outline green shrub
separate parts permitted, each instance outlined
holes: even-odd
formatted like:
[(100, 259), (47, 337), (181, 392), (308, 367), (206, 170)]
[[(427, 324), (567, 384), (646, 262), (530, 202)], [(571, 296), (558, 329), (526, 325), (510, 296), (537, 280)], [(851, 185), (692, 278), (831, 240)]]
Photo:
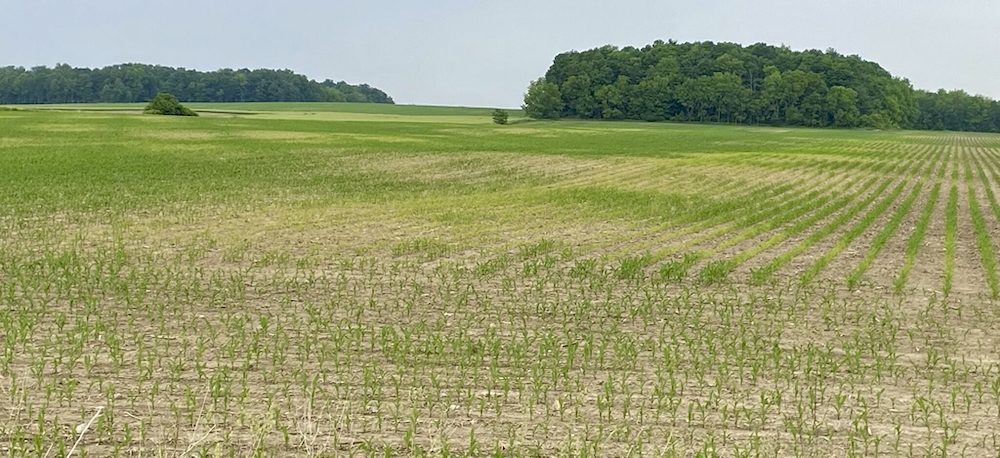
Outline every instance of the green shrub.
[(198, 116), (195, 112), (181, 105), (176, 97), (168, 93), (160, 93), (147, 104), (143, 112), (147, 114), (167, 115), (186, 116)]
[(500, 109), (496, 109), (493, 113), (493, 123), (501, 125), (506, 125), (508, 122), (509, 114), (504, 110)]

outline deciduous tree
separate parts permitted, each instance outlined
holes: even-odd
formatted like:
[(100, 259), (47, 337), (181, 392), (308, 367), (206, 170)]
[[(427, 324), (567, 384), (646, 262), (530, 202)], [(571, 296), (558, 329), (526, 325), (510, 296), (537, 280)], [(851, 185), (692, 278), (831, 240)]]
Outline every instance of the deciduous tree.
[(562, 114), (564, 107), (559, 88), (556, 84), (548, 81), (544, 78), (540, 78), (531, 83), (524, 98), (524, 109), (527, 115), (533, 118), (546, 119), (552, 119), (559, 118)]

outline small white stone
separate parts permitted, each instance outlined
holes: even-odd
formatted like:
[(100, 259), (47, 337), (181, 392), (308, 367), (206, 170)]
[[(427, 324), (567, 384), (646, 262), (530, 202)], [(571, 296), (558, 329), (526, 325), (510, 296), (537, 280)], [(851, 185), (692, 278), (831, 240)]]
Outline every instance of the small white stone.
[(76, 426), (75, 430), (77, 434), (82, 434), (86, 431), (87, 427), (87, 423), (83, 423)]

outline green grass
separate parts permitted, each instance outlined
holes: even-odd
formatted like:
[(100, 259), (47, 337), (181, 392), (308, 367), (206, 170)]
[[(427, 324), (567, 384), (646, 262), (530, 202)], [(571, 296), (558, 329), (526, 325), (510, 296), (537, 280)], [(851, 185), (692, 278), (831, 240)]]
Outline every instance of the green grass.
[[(486, 109), (287, 104), (213, 105), (211, 116), (183, 119), (137, 115), (131, 107), (26, 107), (0, 113), (0, 447), (5, 456), (726, 456), (994, 456), (1000, 415), (1000, 344), (985, 337), (1000, 321), (990, 297), (995, 286), (962, 247), (976, 246), (987, 274), (1000, 215), (992, 187), (998, 180), (1000, 136), (948, 133), (817, 130), (715, 125), (528, 121), (496, 127)], [(949, 161), (954, 165), (947, 209), (937, 206)], [(960, 163), (969, 205), (958, 205)], [(955, 283), (944, 300), (934, 291), (947, 277)]]
[[(246, 114), (261, 112), (285, 112), (308, 113), (334, 112), (341, 113), (400, 115), (418, 116), (492, 116), (494, 108), (405, 105), (394, 105), (359, 103), (295, 102), (261, 102), (227, 103), (184, 102), (185, 106), (203, 112), (237, 113)], [(145, 104), (136, 103), (132, 104), (63, 104), (41, 105), (13, 105), (8, 107), (31, 110), (84, 111), (129, 111), (142, 110)], [(506, 109), (510, 114), (516, 117), (523, 113), (518, 109)]]
[[(270, 112), (327, 112), (381, 114), (416, 116), (474, 116), (491, 117), (495, 108), (485, 108), (407, 105), (392, 105), (361, 103), (284, 102), (238, 103), (199, 103), (195, 102), (185, 104), (194, 109), (203, 111)], [(509, 113), (515, 117), (521, 116), (521, 109), (506, 109)]]

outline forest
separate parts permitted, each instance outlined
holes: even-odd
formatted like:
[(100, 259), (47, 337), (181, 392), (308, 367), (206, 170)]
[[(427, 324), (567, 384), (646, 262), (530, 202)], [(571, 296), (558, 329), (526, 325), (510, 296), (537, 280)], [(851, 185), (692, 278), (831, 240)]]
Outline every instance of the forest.
[(0, 67), (0, 104), (105, 103), (124, 103), (147, 102), (160, 92), (169, 92), (184, 102), (363, 102), (392, 104), (393, 100), (385, 92), (365, 84), (356, 85), (328, 80), (318, 82), (288, 70), (255, 69), (227, 69), (205, 72), (181, 68), (130, 63), (110, 66), (98, 69), (76, 68), (62, 63), (52, 68), (42, 66), (26, 69), (22, 67)]
[(908, 80), (894, 76), (879, 65), (854, 55), (843, 55), (831, 49), (798, 51), (760, 43), (745, 47), (738, 44), (705, 42), (679, 43), (658, 41), (642, 48), (605, 46), (581, 52), (573, 51), (558, 55), (544, 76), (530, 83), (523, 105), (528, 115), (537, 118), (628, 119), (652, 121), (689, 121), (829, 127), (855, 127), (1000, 132), (1000, 103), (983, 96), (973, 96), (961, 91), (916, 91)]

